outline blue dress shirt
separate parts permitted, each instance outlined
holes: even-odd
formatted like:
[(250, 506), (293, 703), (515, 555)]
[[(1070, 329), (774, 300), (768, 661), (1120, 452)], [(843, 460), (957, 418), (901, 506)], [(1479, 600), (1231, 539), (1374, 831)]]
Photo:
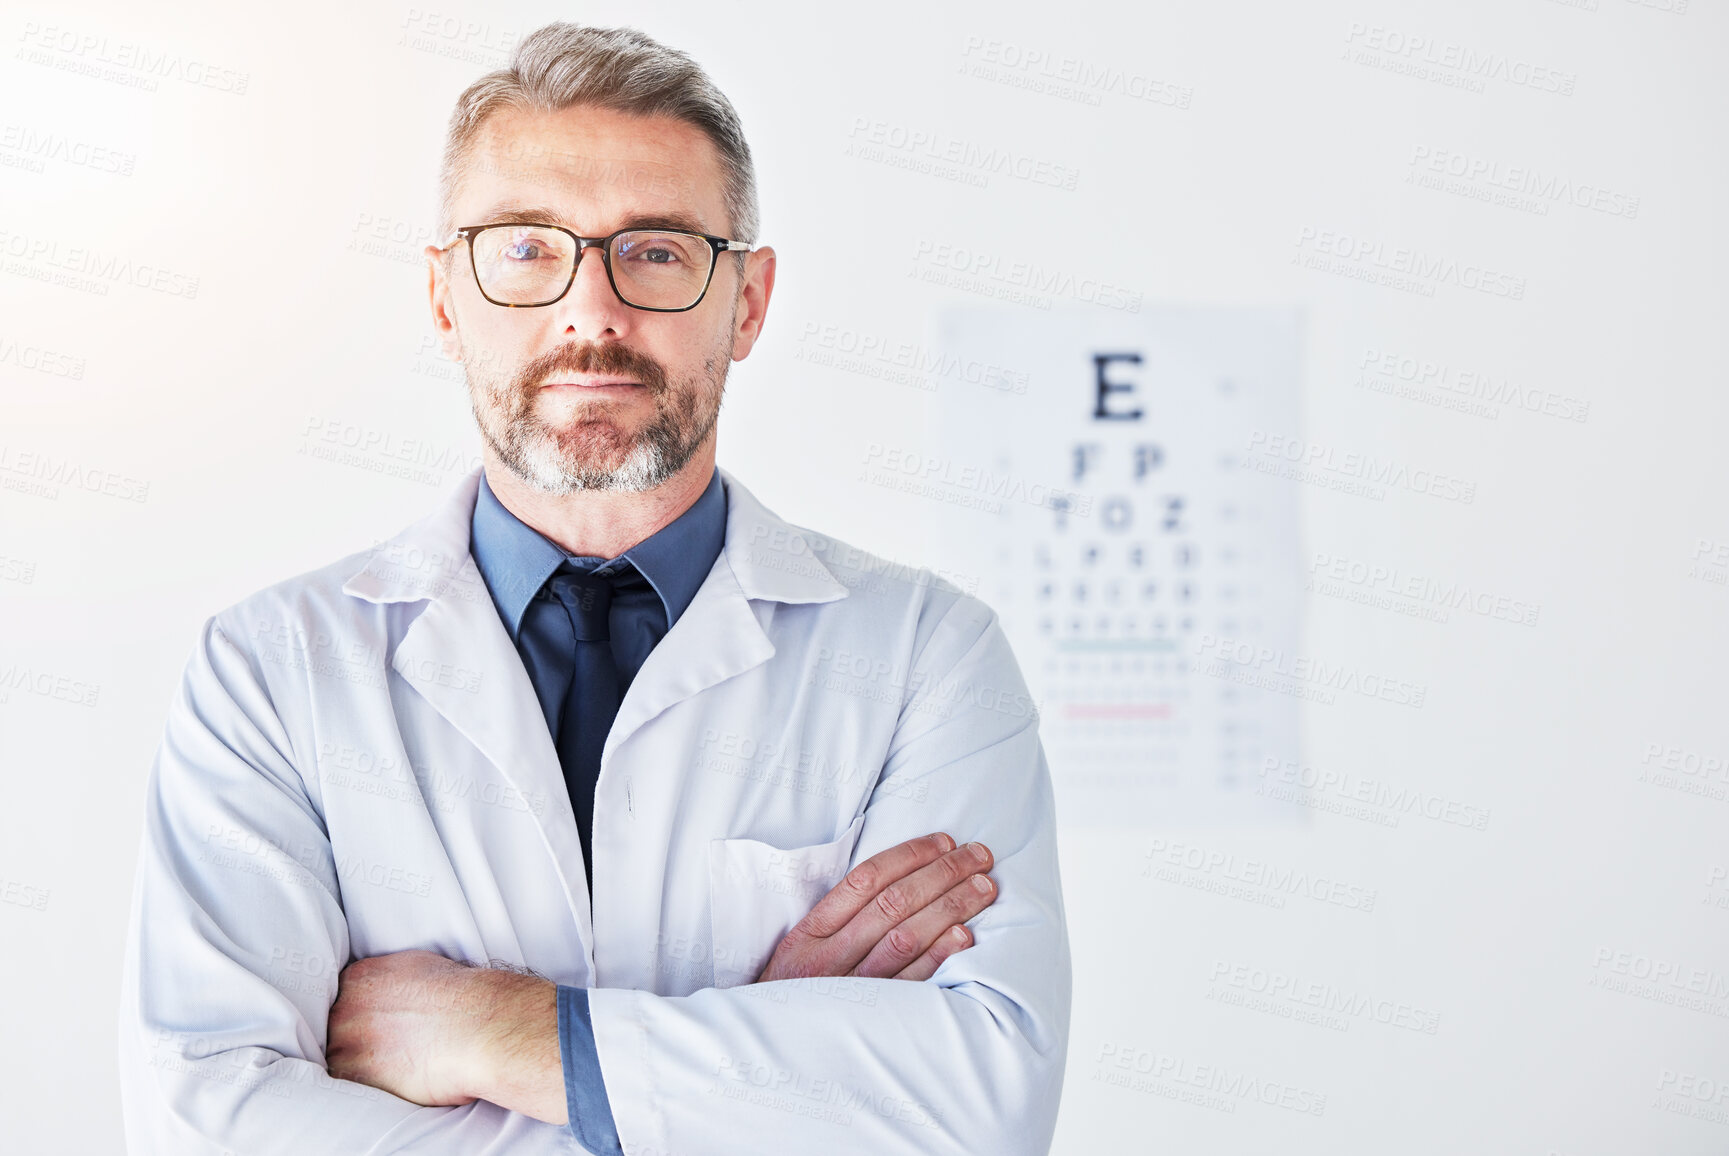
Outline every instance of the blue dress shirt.
[[(547, 684), (569, 681), (549, 679), (522, 642), (521, 627), (527, 607), (552, 574), (568, 561), (579, 570), (607, 574), (627, 561), (647, 582), (623, 585), (614, 595), (609, 618), (611, 641), (620, 689), (623, 693), (651, 651), (691, 602), (720, 553), (725, 538), (726, 500), (718, 469), (696, 501), (674, 521), (614, 559), (572, 555), (515, 517), (498, 501), (482, 473), (471, 529), (471, 551), (504, 625), (522, 657), (551, 733), (556, 737), (560, 702)], [(560, 984), (557, 992), (558, 1026), (570, 1131), (589, 1149), (604, 1156), (622, 1156), (622, 1149), (604, 1087), (585, 989)]]

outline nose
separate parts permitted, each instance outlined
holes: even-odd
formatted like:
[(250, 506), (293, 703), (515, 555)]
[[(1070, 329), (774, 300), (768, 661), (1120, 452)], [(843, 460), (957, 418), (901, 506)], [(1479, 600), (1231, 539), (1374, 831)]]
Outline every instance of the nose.
[(584, 244), (578, 249), (572, 283), (564, 296), (550, 308), (557, 309), (561, 326), (581, 337), (595, 339), (609, 331), (619, 336), (628, 327), (631, 310), (612, 290), (601, 244)]

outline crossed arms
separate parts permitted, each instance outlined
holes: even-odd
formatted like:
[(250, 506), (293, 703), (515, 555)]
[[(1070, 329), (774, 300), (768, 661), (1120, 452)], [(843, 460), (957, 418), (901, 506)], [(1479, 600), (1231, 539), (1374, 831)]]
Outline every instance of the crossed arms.
[[(414, 950), (360, 959), (342, 969), (338, 996), (330, 1012), (326, 1057), (329, 1075), (387, 1091), (403, 1099), (426, 1106), (454, 1106), (481, 1099), (559, 1126), (569, 1121), (558, 1028), (557, 985), (546, 979), (507, 970), (474, 968), (428, 951)], [(854, 867), (783, 939), (756, 982), (817, 977), (875, 977), (918, 982), (930, 978), (942, 961), (972, 942), (966, 922), (990, 904), (995, 892), (987, 874), (992, 858), (982, 843), (958, 847), (945, 832), (910, 839)]]
[[(176, 697), (150, 783), (122, 1002), (122, 1085), (132, 1152), (315, 1151), (530, 1154), (568, 1151), (555, 1007), (545, 980), (405, 952), (349, 966), (340, 1013), (335, 982), (288, 983), (276, 964), (284, 952), (346, 962), (352, 955), (332, 848), (274, 705), (270, 676), (221, 617), (208, 624)], [(904, 710), (880, 776), (901, 789), (877, 790), (867, 804), (859, 847), (888, 847), (935, 829), (961, 831), (989, 844), (997, 897), (972, 922), (975, 941), (921, 981), (917, 970), (931, 946), (890, 972), (934, 924), (960, 914), (918, 899), (954, 889), (921, 885), (878, 907), (879, 888), (841, 925), (832, 921), (871, 887), (853, 882), (851, 899), (787, 937), (759, 983), (670, 997), (629, 989), (593, 988), (587, 998), (608, 1096), (626, 1152), (692, 1155), (739, 1150), (1043, 1154), (1053, 1132), (1067, 1045), (1070, 980), (1049, 777), (1034, 721), (972, 707), (956, 687), (983, 680), (999, 688), (1020, 677), (995, 618), (969, 599), (923, 650), (919, 696), (943, 696), (952, 710)], [(255, 842), (257, 871), (218, 871), (200, 862), (215, 829)], [(367, 1049), (388, 1050), (398, 1033), (424, 1043), (420, 1075), (393, 1073)], [(838, 999), (830, 976), (852, 972), (870, 999)]]

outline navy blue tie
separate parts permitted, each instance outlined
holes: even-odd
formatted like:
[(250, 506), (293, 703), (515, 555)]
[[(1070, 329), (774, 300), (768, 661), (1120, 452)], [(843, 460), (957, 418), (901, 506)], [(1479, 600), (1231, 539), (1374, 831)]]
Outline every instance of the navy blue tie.
[[(569, 670), (555, 734), (556, 747), (578, 827), (588, 885), (592, 895), (593, 873), (592, 839), (595, 791), (604, 744), (623, 698), (611, 641), (610, 616), (614, 586), (635, 572), (628, 564), (615, 574), (578, 573), (566, 564), (549, 579), (546, 587), (557, 606), (561, 606), (568, 623), (563, 662), (553, 664)], [(549, 617), (543, 608), (542, 621), (550, 626)]]

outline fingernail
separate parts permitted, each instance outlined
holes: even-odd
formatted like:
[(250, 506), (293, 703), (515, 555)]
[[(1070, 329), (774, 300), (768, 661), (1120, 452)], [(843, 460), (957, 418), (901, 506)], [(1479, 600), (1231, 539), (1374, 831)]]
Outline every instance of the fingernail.
[(991, 884), (988, 878), (982, 874), (972, 876), (971, 885), (974, 891), (984, 895), (991, 890)]
[(958, 943), (966, 940), (967, 934), (964, 928), (958, 925), (951, 929), (948, 935), (950, 939)]
[(968, 843), (965, 847), (974, 857), (983, 860), (986, 856), (987, 850), (982, 843), (974, 841)]

